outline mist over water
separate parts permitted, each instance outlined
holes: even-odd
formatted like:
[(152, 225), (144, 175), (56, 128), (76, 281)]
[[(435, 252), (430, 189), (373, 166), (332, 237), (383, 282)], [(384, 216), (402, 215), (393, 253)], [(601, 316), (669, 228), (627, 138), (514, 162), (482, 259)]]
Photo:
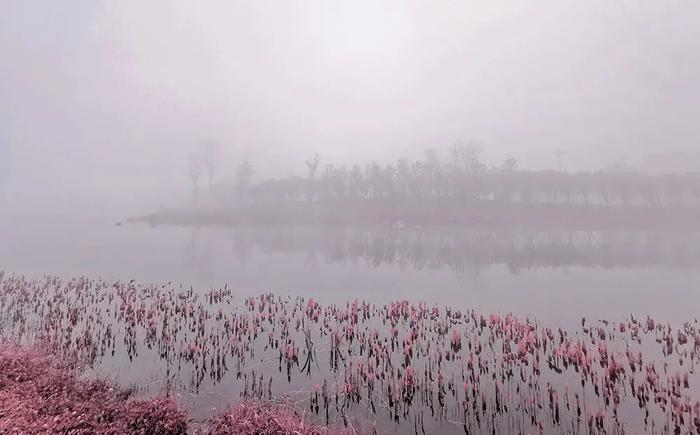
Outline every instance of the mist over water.
[(545, 2), (540, 4), (464, 2), (439, 5), (359, 2), (340, 5), (214, 2), (199, 7), (178, 2), (156, 2), (146, 6), (132, 2), (77, 2), (68, 7), (29, 1), (6, 5), (0, 24), (0, 46), (4, 66), (0, 86), (3, 101), (0, 116), (4, 195), (17, 202), (84, 205), (94, 202), (121, 202), (131, 214), (153, 206), (172, 204), (188, 183), (186, 157), (206, 138), (215, 138), (222, 147), (218, 180), (232, 179), (239, 162), (250, 159), (260, 177), (305, 172), (304, 160), (319, 151), (324, 163), (347, 164), (420, 157), (426, 148), (445, 150), (456, 142), (473, 141), (484, 146), (486, 162), (497, 165), (511, 155), (526, 169), (558, 168), (555, 151), (562, 150), (565, 170), (598, 169), (621, 164), (647, 170), (673, 171), (696, 170), (698, 126), (693, 117), (700, 92), (694, 84), (699, 71), (697, 21), (700, 12), (695, 2)]
[(28, 226), (9, 225), (0, 250), (0, 259), (5, 270), (38, 277), (48, 273), (69, 277), (83, 275), (154, 283), (171, 282), (205, 291), (227, 285), (241, 295), (253, 296), (267, 291), (298, 296), (312, 295), (317, 300), (328, 303), (345, 303), (348, 294), (380, 303), (399, 298), (426, 300), (445, 305), (456, 304), (486, 311), (512, 312), (555, 324), (576, 325), (582, 317), (620, 319), (632, 313), (653, 315), (664, 319), (693, 318), (696, 314), (695, 293), (700, 283), (700, 234), (629, 231), (578, 232), (560, 231), (507, 231), (437, 229), (405, 231), (319, 228), (243, 228), (237, 229), (130, 226), (118, 227), (105, 219), (89, 219), (35, 222)]
[[(52, 340), (69, 355), (89, 358), (89, 376), (108, 377), (146, 397), (162, 392), (162, 370), (168, 372), (167, 386), (201, 422), (242, 398), (264, 398), (254, 381), (261, 375), (276, 402), (313, 403), (314, 385), (330, 381), (344, 401), (329, 414), (316, 410), (311, 417), (329, 425), (357, 420), (384, 433), (418, 432), (427, 420), (427, 432), (590, 430), (596, 417), (608, 431), (700, 431), (700, 392), (694, 368), (700, 349), (700, 124), (696, 121), (700, 104), (700, 3), (694, 1), (372, 2), (104, 1), (61, 3), (14, 1), (0, 6), (0, 272), (0, 339), (30, 342), (56, 330)], [(364, 344), (382, 353), (382, 385), (354, 404), (354, 389), (370, 388), (372, 376)], [(503, 403), (522, 409), (528, 399), (550, 404), (530, 421), (516, 422)], [(317, 353), (316, 372), (304, 374), (299, 360)], [(585, 417), (575, 416), (574, 386), (580, 385)], [(666, 363), (668, 378), (648, 381)], [(500, 397), (504, 386), (528, 392)], [(467, 375), (477, 357), (482, 373)], [(451, 383), (440, 400), (442, 376)]]

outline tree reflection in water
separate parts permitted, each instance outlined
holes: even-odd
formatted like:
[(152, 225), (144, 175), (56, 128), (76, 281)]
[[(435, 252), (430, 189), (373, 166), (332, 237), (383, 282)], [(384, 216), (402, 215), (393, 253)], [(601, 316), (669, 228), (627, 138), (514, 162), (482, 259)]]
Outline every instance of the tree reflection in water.
[(503, 264), (513, 275), (541, 268), (579, 267), (604, 269), (659, 266), (677, 268), (691, 268), (700, 264), (700, 234), (659, 232), (621, 231), (513, 231), (418, 229), (396, 231), (352, 228), (336, 229), (297, 227), (293, 228), (240, 228), (233, 230), (232, 245), (234, 253), (244, 263), (254, 250), (267, 254), (305, 254), (310, 262), (320, 260), (332, 263), (351, 263), (373, 268), (392, 266), (422, 270), (448, 267), (461, 276), (467, 273), (478, 276), (482, 270)]

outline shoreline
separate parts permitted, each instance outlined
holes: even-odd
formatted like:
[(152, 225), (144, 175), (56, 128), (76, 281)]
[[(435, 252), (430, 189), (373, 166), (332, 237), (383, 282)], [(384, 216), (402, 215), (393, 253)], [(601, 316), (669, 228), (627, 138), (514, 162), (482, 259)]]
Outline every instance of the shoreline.
[(459, 205), (447, 208), (438, 203), (429, 202), (420, 207), (403, 204), (361, 204), (328, 202), (317, 204), (263, 204), (230, 208), (206, 206), (163, 209), (153, 213), (127, 218), (126, 223), (145, 223), (151, 225), (239, 227), (287, 227), (303, 226), (342, 227), (360, 227), (394, 229), (415, 229), (445, 227), (497, 230), (502, 229), (563, 230), (598, 231), (613, 230), (661, 230), (695, 232), (700, 231), (700, 209), (688, 207), (667, 208), (586, 206), (532, 205), (503, 206), (499, 204)]

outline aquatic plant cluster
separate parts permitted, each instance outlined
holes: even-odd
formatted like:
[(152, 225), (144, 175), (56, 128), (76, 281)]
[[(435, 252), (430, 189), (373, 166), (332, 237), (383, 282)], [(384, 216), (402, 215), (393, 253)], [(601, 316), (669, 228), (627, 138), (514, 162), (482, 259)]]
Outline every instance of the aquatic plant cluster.
[[(38, 280), (12, 275), (0, 279), (0, 330), (5, 337), (47, 343), (57, 355), (82, 360), (98, 368), (109, 360), (129, 364), (143, 357), (163, 362), (167, 376), (161, 388), (171, 392), (201, 394), (224, 384), (233, 388), (231, 396), (220, 398), (223, 405), (240, 398), (265, 401), (282, 398), (313, 413), (324, 425), (341, 424), (351, 431), (363, 432), (400, 430), (420, 433), (432, 431), (518, 433), (545, 432), (617, 433), (646, 431), (692, 433), (700, 432), (700, 392), (696, 367), (700, 354), (700, 331), (697, 319), (673, 326), (648, 317), (631, 316), (613, 321), (581, 319), (580, 328), (565, 330), (511, 314), (483, 313), (402, 300), (380, 305), (358, 300), (324, 306), (312, 299), (265, 294), (239, 299), (228, 287), (203, 292), (171, 286), (82, 278), (66, 280), (50, 276)], [(224, 428), (232, 419), (219, 418)]]

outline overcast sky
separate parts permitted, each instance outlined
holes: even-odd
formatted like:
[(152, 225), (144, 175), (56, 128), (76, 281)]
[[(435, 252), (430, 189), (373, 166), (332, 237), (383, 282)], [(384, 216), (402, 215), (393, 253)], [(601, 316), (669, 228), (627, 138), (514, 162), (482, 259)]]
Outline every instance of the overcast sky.
[(487, 160), (493, 163), (512, 154), (524, 168), (555, 167), (554, 149), (566, 149), (565, 166), (572, 170), (602, 167), (620, 159), (636, 163), (642, 156), (669, 150), (700, 150), (700, 1), (573, 0), (448, 2), (314, 1), (72, 1), (7, 0), (0, 2), (0, 192), (10, 200), (60, 201), (103, 194), (115, 198), (156, 198), (160, 193), (187, 186), (186, 156), (203, 138), (214, 137), (223, 145), (221, 178), (243, 159), (250, 159), (262, 174), (304, 170), (303, 160), (317, 150), (325, 161), (353, 162), (418, 155), (430, 147), (442, 149), (457, 141), (474, 141), (485, 146)]

